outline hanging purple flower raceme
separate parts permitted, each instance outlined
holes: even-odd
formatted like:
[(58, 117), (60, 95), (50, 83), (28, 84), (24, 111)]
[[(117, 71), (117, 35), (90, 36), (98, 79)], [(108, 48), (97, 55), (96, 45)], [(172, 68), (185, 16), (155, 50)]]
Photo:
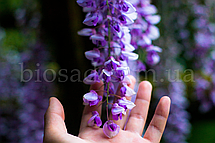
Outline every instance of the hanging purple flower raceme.
[[(160, 33), (158, 28), (155, 25), (159, 23), (161, 18), (160, 16), (155, 13), (157, 13), (157, 9), (154, 5), (150, 4), (150, 0), (129, 0), (135, 7), (137, 10), (137, 14), (138, 12), (137, 18), (134, 24), (130, 26), (132, 38), (131, 41), (132, 45), (137, 49), (139, 47), (143, 49), (145, 49), (145, 51), (147, 55), (145, 62), (149, 65), (153, 65), (157, 64), (160, 60), (160, 58), (158, 54), (160, 52), (162, 52), (162, 49), (159, 47), (153, 45), (151, 41), (155, 40), (160, 37)], [(140, 70), (145, 70), (142, 68), (140, 68)]]
[[(97, 47), (92, 50), (85, 52), (86, 58), (90, 60), (95, 68), (84, 80), (84, 83), (89, 84), (93, 84), (97, 82), (103, 81), (104, 85), (104, 94), (106, 103), (107, 110), (110, 104), (113, 120), (121, 120), (123, 115), (125, 115), (127, 110), (131, 110), (135, 106), (133, 102), (126, 100), (125, 96), (126, 97), (132, 96), (136, 94), (135, 91), (128, 86), (129, 82), (128, 76), (130, 72), (129, 61), (135, 61), (138, 59), (138, 55), (134, 53), (135, 47), (131, 44), (131, 40), (130, 27), (134, 22), (137, 16), (136, 8), (129, 1), (125, 0), (77, 0), (78, 4), (83, 7), (83, 11), (87, 12), (86, 17), (83, 23), (89, 26), (97, 26), (92, 28), (85, 28), (78, 32), (79, 35), (85, 36), (89, 36), (93, 43)], [(98, 95), (95, 90), (92, 90), (84, 95), (83, 100), (85, 105), (94, 106), (101, 105), (102, 96)], [(105, 135), (110, 138), (114, 137), (118, 134), (120, 129), (119, 126), (107, 117), (107, 121), (103, 126), (103, 130)], [(90, 126), (95, 126), (93, 125), (101, 126), (100, 121), (99, 115), (94, 110), (88, 124)], [(120, 85), (120, 95), (116, 95), (116, 89), (119, 88), (115, 85)], [(109, 98), (115, 97), (118, 99), (111, 104), (109, 99)], [(119, 83), (121, 84), (114, 84)]]

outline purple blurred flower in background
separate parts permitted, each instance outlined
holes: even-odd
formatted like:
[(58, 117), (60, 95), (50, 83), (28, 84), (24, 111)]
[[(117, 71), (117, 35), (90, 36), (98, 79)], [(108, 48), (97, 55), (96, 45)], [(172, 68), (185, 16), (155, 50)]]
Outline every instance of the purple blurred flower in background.
[[(1, 84), (0, 93), (0, 117), (1, 115), (0, 123), (0, 142), (21, 143), (35, 143), (42, 142), (43, 138), (43, 118), (46, 110), (48, 106), (48, 98), (52, 95), (53, 91), (53, 84), (44, 80), (42, 76), (46, 68), (49, 61), (50, 55), (46, 48), (48, 48), (37, 39), (37, 38), (31, 35), (37, 35), (36, 29), (38, 28), (40, 19), (40, 14), (37, 8), (35, 1), (30, 1), (35, 4), (35, 7), (27, 8), (27, 3), (21, 4), (19, 8), (15, 9), (14, 16), (16, 21), (17, 27), (12, 30), (6, 28), (4, 29), (0, 28), (0, 70), (0, 86)], [(14, 38), (8, 42), (7, 44), (7, 39), (11, 36)], [(23, 41), (18, 38), (28, 39)], [(35, 70), (37, 74), (33, 74)], [(31, 75), (30, 70), (32, 73)]]

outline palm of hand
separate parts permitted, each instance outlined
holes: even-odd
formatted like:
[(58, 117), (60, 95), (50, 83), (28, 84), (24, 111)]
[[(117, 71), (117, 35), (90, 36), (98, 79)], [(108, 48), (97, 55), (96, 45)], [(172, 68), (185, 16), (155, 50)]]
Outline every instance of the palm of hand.
[[(169, 114), (170, 100), (168, 97), (163, 97), (159, 102), (152, 120), (147, 129), (143, 138), (141, 136), (146, 120), (148, 110), (150, 101), (152, 88), (150, 82), (141, 82), (137, 93), (137, 97), (135, 102), (136, 106), (131, 112), (127, 122), (125, 130), (123, 130), (126, 121), (128, 116), (124, 116), (122, 120), (116, 121), (116, 122), (121, 128), (118, 135), (110, 139), (105, 136), (102, 128), (92, 127), (87, 127), (87, 122), (91, 116), (91, 112), (95, 110), (101, 115), (101, 108), (93, 107), (86, 106), (83, 113), (79, 136), (78, 137), (68, 134), (64, 121), (64, 112), (63, 108), (61, 104), (57, 99), (52, 97), (50, 100), (50, 104), (45, 116), (45, 126), (44, 139), (44, 143), (88, 143), (159, 143), (164, 130), (168, 115)], [(91, 86), (91, 89), (97, 90), (101, 86), (102, 82)], [(131, 80), (134, 81), (129, 85), (132, 89), (134, 86), (135, 80)], [(102, 92), (98, 92), (98, 94), (102, 95)]]
[(88, 143), (150, 143), (150, 141), (146, 139), (141, 137), (138, 133), (134, 133), (129, 131), (121, 130), (120, 131), (118, 135), (116, 137), (109, 139), (105, 136), (102, 129), (101, 128), (93, 129), (92, 128), (88, 128), (83, 132), (79, 134), (79, 137)]

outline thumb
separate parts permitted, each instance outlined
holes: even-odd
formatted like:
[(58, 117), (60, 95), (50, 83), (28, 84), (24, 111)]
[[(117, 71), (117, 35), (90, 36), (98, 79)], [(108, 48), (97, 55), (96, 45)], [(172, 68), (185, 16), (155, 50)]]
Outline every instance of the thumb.
[(45, 119), (44, 136), (44, 140), (48, 140), (48, 139), (53, 137), (54, 135), (55, 137), (59, 136), (64, 133), (67, 133), (67, 130), (64, 121), (65, 116), (64, 114), (64, 110), (62, 105), (58, 99), (54, 97), (51, 97), (49, 101), (49, 106), (45, 114)]

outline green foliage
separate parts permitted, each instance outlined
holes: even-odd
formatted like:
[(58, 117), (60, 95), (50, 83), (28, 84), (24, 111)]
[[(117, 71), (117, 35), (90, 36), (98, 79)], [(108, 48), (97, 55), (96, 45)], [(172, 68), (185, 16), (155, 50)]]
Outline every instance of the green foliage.
[(192, 124), (192, 132), (191, 137), (189, 141), (189, 143), (214, 143), (215, 141), (215, 121), (199, 121)]
[(29, 32), (27, 35), (25, 32), (25, 34), (20, 31), (21, 30), (15, 29), (7, 29), (6, 31), (5, 29), (6, 35), (2, 40), (2, 47), (4, 51), (13, 50), (22, 51), (27, 48), (27, 47), (30, 40), (33, 44), (35, 42), (34, 40), (36, 36), (36, 33), (34, 32)]
[(23, 0), (0, 0), (0, 13), (2, 13), (8, 11), (12, 11), (18, 8), (23, 4)]

